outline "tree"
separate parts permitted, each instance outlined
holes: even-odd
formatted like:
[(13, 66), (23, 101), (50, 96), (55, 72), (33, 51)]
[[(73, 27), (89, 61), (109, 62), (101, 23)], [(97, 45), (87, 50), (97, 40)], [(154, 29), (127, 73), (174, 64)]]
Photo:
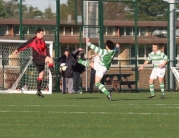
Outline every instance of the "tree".
[(64, 3), (60, 5), (60, 17), (62, 20), (66, 20), (68, 15), (71, 15), (72, 19), (75, 19), (75, 11), (76, 9), (77, 11), (77, 15), (82, 15), (81, 9), (82, 11), (82, 5), (81, 7), (82, 3), (82, 0), (77, 0), (77, 6), (75, 10), (75, 1), (76, 0), (68, 0), (66, 4)]
[[(167, 20), (167, 2), (166, 2), (162, 0), (141, 0), (136, 0), (138, 5), (138, 10), (137, 8), (138, 16), (138, 20)], [(134, 20), (135, 7), (135, 3), (131, 0), (124, 0), (127, 2), (122, 1), (124, 2), (104, 2), (103, 6), (104, 8), (104, 19), (107, 20)]]
[(122, 20), (126, 19), (127, 12), (126, 11), (126, 4), (123, 2), (107, 2), (103, 3), (103, 10), (104, 20)]
[(68, 6), (65, 4), (61, 4), (60, 7), (60, 19), (64, 20), (65, 19), (66, 21), (67, 18), (68, 13), (69, 14), (68, 10)]
[[(138, 20), (147, 21), (155, 21), (155, 20), (159, 21), (163, 21), (167, 20), (167, 5), (168, 3), (162, 0), (155, 0), (155, 2), (152, 0), (146, 0), (144, 3), (143, 0), (137, 0), (138, 4)], [(134, 19), (134, 12), (135, 8), (134, 4), (129, 4), (127, 5), (130, 10), (128, 11), (127, 18), (130, 19)]]
[(7, 15), (7, 18), (19, 18), (19, 8), (18, 3), (17, 3), (13, 1), (10, 1), (5, 3), (5, 7)]
[(49, 5), (49, 7), (45, 9), (44, 16), (43, 18), (46, 19), (55, 19), (56, 18), (55, 13), (52, 12), (52, 9)]
[(4, 6), (4, 4), (3, 0), (0, 0), (0, 18), (6, 18), (7, 16)]
[(26, 18), (29, 19), (39, 19), (43, 17), (43, 12), (41, 11), (36, 7), (29, 6), (28, 11), (27, 9), (27, 14)]

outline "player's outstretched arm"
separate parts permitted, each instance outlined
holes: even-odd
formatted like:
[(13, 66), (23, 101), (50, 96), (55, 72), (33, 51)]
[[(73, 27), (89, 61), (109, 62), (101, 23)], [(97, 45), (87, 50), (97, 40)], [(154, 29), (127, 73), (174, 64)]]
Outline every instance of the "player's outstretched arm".
[(118, 42), (116, 45), (117, 48), (120, 48), (120, 44)]
[(148, 64), (149, 61), (146, 60), (143, 65), (138, 68), (138, 71), (142, 71), (145, 65)]
[(114, 49), (117, 53), (119, 51), (120, 45), (121, 44), (117, 43), (115, 49)]
[(107, 52), (107, 50), (106, 49), (102, 49), (98, 47), (91, 43), (89, 38), (86, 38), (86, 42), (87, 46), (88, 46), (96, 53), (101, 56), (106, 54)]

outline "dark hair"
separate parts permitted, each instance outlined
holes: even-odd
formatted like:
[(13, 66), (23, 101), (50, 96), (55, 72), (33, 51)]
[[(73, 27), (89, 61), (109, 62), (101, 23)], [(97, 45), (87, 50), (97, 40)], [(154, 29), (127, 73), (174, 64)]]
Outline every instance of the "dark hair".
[(114, 43), (110, 40), (107, 40), (106, 42), (106, 46), (111, 50), (113, 50), (115, 47)]
[(36, 30), (36, 34), (42, 32), (44, 32), (44, 30), (40, 28), (37, 28)]
[(151, 46), (155, 46), (154, 45), (158, 47), (158, 49), (160, 45), (156, 43), (152, 43), (154, 44)]

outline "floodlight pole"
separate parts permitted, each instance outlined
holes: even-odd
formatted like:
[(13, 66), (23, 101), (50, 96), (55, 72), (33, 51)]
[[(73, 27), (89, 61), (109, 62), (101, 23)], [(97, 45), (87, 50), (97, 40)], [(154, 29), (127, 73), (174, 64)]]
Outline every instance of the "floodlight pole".
[(99, 25), (99, 28), (100, 32), (99, 30), (100, 34), (99, 36), (100, 38), (100, 48), (104, 48), (104, 29), (103, 16), (103, 4), (102, 0), (99, 0), (98, 5), (99, 3), (98, 7), (100, 7), (98, 9), (99, 13), (98, 11), (99, 15), (98, 13), (99, 18), (98, 16), (99, 20), (99, 24), (98, 22)]
[[(174, 67), (175, 66), (176, 56), (176, 23), (175, 18), (176, 20), (175, 3), (177, 1), (173, 0), (168, 0), (169, 6), (169, 26), (170, 30), (169, 33), (170, 31), (169, 36), (169, 45), (168, 47), (170, 48), (168, 54), (169, 52), (168, 56), (170, 60), (169, 64), (168, 65), (170, 70), (170, 67)], [(174, 76), (171, 70), (170, 71), (169, 78), (170, 86), (170, 90), (175, 90), (175, 83)]]

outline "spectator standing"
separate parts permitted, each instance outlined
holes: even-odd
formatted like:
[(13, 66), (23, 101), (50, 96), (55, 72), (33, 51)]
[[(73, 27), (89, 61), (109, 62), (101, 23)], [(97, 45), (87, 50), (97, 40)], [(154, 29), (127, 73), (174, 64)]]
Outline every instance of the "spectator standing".
[[(73, 67), (73, 76), (74, 86), (74, 90), (76, 94), (82, 94), (82, 92), (81, 88), (82, 86), (81, 87), (82, 82), (81, 74), (85, 71), (85, 66), (81, 64), (80, 64), (77, 62), (76, 66)], [(82, 59), (84, 59), (84, 55), (83, 50), (82, 48), (78, 48), (78, 49), (72, 52), (72, 54), (77, 61), (77, 55), (80, 54)]]
[(63, 62), (64, 63), (67, 65), (67, 69), (66, 70), (61, 72), (62, 78), (62, 94), (63, 94), (67, 93), (67, 89), (69, 94), (70, 92), (70, 94), (74, 93), (73, 77), (73, 67), (76, 66), (77, 62), (75, 58), (69, 53), (69, 49), (66, 48), (64, 52), (64, 55), (59, 58), (57, 62), (60, 66)]

